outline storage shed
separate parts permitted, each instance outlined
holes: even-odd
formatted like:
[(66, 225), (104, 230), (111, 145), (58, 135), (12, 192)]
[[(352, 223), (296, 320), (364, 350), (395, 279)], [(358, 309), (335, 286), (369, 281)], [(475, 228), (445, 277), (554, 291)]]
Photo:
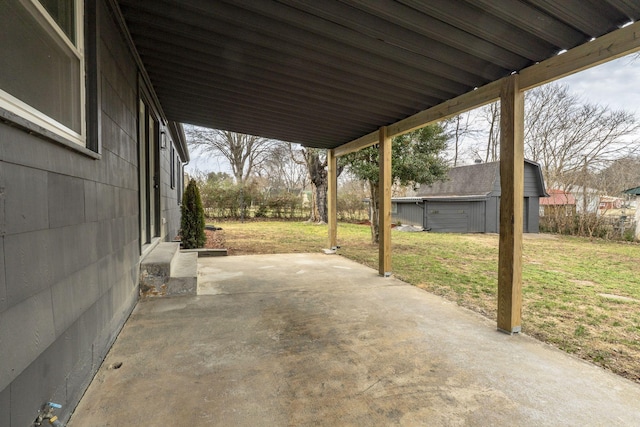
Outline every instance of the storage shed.
[[(500, 194), (501, 195), (499, 162), (490, 162), (451, 168), (447, 180), (429, 185), (422, 185), (417, 192), (415, 197), (392, 198), (392, 221), (420, 226), (429, 231), (469, 233), (475, 232), (498, 233), (499, 229)], [(536, 234), (539, 230), (539, 197), (547, 197), (540, 166), (537, 162), (525, 160), (524, 171), (524, 232)]]

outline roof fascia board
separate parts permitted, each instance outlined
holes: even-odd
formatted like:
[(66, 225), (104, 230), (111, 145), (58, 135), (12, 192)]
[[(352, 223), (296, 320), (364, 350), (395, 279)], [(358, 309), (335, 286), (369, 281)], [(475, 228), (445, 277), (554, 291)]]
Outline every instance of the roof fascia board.
[[(520, 90), (524, 91), (615, 59), (640, 50), (640, 20), (623, 28), (619, 29), (558, 55), (524, 69), (520, 73)], [(483, 86), (387, 126), (387, 131), (390, 136), (397, 136), (493, 102), (499, 99), (503, 78)], [(367, 147), (376, 144), (378, 132), (376, 131), (335, 148), (336, 156), (341, 156)]]
[(183, 162), (189, 162), (190, 158), (183, 127), (181, 123), (170, 121), (167, 126), (174, 139), (175, 146), (179, 154), (180, 158)]

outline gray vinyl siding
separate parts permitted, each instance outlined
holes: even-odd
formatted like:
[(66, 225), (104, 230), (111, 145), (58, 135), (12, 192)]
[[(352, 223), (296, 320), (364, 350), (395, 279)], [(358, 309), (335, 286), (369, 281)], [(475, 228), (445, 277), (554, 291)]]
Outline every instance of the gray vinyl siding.
[(525, 163), (524, 174), (524, 197), (538, 197), (541, 193), (541, 189), (539, 188), (537, 174), (539, 172), (535, 169), (533, 165), (529, 163)]
[[(62, 403), (61, 419), (66, 420), (76, 405), (138, 299), (138, 280), (140, 255), (137, 138), (137, 67), (105, 3), (99, 0), (100, 21), (99, 64), (101, 158), (97, 160), (83, 153), (0, 122), (0, 356), (0, 426), (30, 426), (43, 404), (48, 401)], [(162, 172), (162, 214), (166, 219), (166, 238), (173, 238), (179, 225), (177, 190), (168, 188), (169, 149), (161, 152)]]
[(485, 232), (486, 228), (485, 212), (486, 206), (485, 201), (475, 201), (469, 203), (468, 232), (474, 233), (479, 232)]
[(393, 202), (397, 204), (397, 209), (396, 213), (392, 213), (392, 222), (397, 223), (399, 222), (406, 225), (413, 225), (423, 227), (423, 206), (424, 206), (422, 202)]
[(490, 233), (499, 233), (499, 213), (500, 207), (499, 205), (500, 201), (499, 197), (491, 197), (487, 199), (485, 207), (486, 217), (486, 225), (485, 232)]
[[(540, 197), (540, 195), (544, 193), (544, 189), (540, 188), (538, 176), (539, 172), (537, 164), (531, 163), (525, 160), (524, 167), (524, 197)], [(498, 179), (495, 180), (491, 194), (495, 196), (500, 196), (501, 194), (499, 168), (498, 170)]]
[[(539, 197), (525, 197), (523, 201), (523, 233), (539, 233)], [(499, 206), (500, 200), (499, 198), (492, 198), (496, 203), (495, 229), (491, 230), (487, 229), (487, 232), (499, 232), (499, 228), (500, 210)]]
[(426, 229), (435, 232), (458, 232), (463, 233), (468, 231), (469, 227), (469, 222), (470, 208), (468, 202), (427, 202), (425, 211), (426, 213)]
[[(171, 154), (172, 156), (171, 144), (167, 141), (167, 148), (160, 150), (161, 198), (161, 222), (163, 221), (161, 232), (162, 232), (163, 240), (168, 241), (174, 240), (177, 236), (179, 232), (181, 211), (177, 200), (178, 194), (177, 186), (180, 181), (177, 176), (177, 170), (181, 170), (178, 163), (173, 163), (175, 178), (174, 188), (171, 188)], [(178, 154), (172, 153), (175, 157)]]
[(528, 221), (525, 225), (525, 232), (532, 233), (539, 233), (539, 197), (527, 197), (528, 203), (528, 212), (527, 219)]

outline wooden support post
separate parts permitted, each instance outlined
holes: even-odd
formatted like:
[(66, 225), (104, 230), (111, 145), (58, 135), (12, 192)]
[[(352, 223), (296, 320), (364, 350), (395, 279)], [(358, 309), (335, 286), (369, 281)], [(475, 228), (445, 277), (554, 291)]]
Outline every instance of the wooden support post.
[(391, 276), (391, 170), (392, 139), (388, 136), (386, 127), (381, 127), (379, 132), (379, 200), (379, 275), (386, 277)]
[(327, 206), (328, 216), (329, 248), (333, 249), (337, 248), (337, 158), (334, 154), (334, 150), (327, 150), (328, 182)]
[(498, 302), (497, 325), (498, 329), (510, 334), (520, 332), (521, 328), (522, 288), (522, 253), (524, 174), (524, 94), (519, 87), (519, 75), (513, 75), (505, 80), (501, 92), (501, 109), (500, 124), (501, 128), (500, 149), (500, 179), (501, 183), (498, 287)]

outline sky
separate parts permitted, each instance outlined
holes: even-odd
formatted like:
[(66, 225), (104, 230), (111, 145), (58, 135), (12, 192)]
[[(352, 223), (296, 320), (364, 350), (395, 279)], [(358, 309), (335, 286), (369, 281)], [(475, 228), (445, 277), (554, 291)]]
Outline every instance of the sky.
[[(636, 116), (640, 121), (640, 54), (621, 58), (561, 79), (556, 82), (568, 85), (570, 92), (580, 96), (586, 102), (608, 106), (615, 110), (623, 109), (636, 114)], [(222, 159), (214, 159), (191, 152), (191, 161), (186, 168), (187, 173), (191, 174), (204, 173), (212, 171), (221, 171), (230, 172), (229, 168)]]
[(567, 84), (572, 92), (580, 95), (586, 100), (609, 106), (613, 109), (622, 109), (635, 113), (640, 119), (640, 57), (636, 55), (631, 55), (604, 64), (559, 80), (560, 83)]

